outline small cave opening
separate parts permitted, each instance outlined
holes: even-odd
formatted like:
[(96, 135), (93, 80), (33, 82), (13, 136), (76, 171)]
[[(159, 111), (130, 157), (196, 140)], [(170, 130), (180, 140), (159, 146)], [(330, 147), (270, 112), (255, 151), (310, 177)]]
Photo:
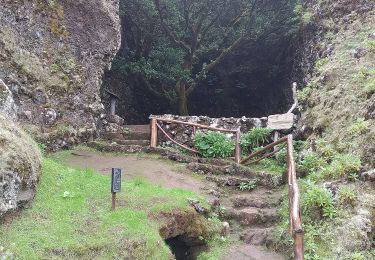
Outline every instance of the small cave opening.
[(164, 241), (169, 247), (174, 256), (175, 256), (176, 260), (196, 260), (200, 253), (201, 253), (207, 250), (207, 245), (200, 243), (194, 243), (191, 241), (187, 240), (184, 236), (180, 235), (179, 236), (168, 238)]
[[(164, 23), (170, 22), (174, 26), (180, 25), (181, 21), (174, 20), (170, 21), (158, 22), (157, 10), (152, 10), (152, 4), (148, 6), (144, 0), (120, 0), (120, 15), (122, 27), (122, 37), (121, 46), (116, 56), (112, 62), (111, 68), (105, 72), (101, 92), (101, 98), (109, 114), (113, 103), (113, 97), (116, 96), (116, 114), (124, 118), (127, 124), (148, 124), (150, 114), (178, 114), (182, 115), (181, 110), (181, 82), (172, 79), (187, 77), (179, 68), (189, 66), (191, 69), (185, 93), (204, 68), (219, 56), (217, 49), (197, 51), (189, 60), (186, 53), (182, 55), (183, 50), (175, 43), (165, 43), (168, 39)], [(185, 99), (188, 115), (202, 115), (212, 117), (261, 117), (273, 114), (285, 113), (293, 102), (292, 89), (294, 65), (298, 41), (298, 35), (293, 23), (284, 23), (282, 18), (279, 18), (278, 27), (263, 37), (245, 39), (228, 54), (221, 58), (219, 63), (195, 83), (193, 90)], [(292, 16), (293, 6), (288, 9), (282, 9), (282, 15)], [(231, 14), (221, 17), (218, 28), (230, 18)], [(208, 35), (214, 40), (221, 37), (219, 32), (218, 35)], [(177, 5), (175, 11), (184, 8), (177, 4), (183, 1), (176, 1)], [(181, 39), (187, 42), (191, 41), (191, 36)], [(283, 7), (272, 6), (273, 10), (278, 10)], [(277, 5), (276, 1), (270, 1), (270, 5)], [(230, 11), (235, 13), (234, 6)], [(164, 6), (165, 11), (170, 7)]]

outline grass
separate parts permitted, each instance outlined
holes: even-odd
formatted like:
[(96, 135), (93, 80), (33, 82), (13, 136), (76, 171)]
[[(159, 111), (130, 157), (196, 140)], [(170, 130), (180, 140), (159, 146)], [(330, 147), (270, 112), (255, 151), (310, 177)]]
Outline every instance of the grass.
[(89, 170), (81, 170), (69, 168), (48, 157), (43, 163), (42, 177), (38, 187), (37, 195), (32, 208), (22, 212), (21, 216), (13, 220), (11, 224), (5, 224), (0, 227), (0, 247), (4, 247), (6, 251), (18, 259), (54, 259), (59, 258), (72, 259), (76, 258), (95, 259), (129, 258), (144, 259), (169, 259), (171, 255), (169, 249), (165, 244), (159, 233), (160, 224), (155, 217), (161, 212), (167, 212), (177, 209), (184, 211), (194, 210), (187, 204), (187, 198), (193, 198), (201, 201), (203, 205), (208, 205), (194, 193), (180, 189), (167, 189), (157, 185), (149, 184), (140, 179), (123, 182), (122, 192), (118, 194), (118, 208), (114, 213), (110, 209), (110, 177), (101, 175)]

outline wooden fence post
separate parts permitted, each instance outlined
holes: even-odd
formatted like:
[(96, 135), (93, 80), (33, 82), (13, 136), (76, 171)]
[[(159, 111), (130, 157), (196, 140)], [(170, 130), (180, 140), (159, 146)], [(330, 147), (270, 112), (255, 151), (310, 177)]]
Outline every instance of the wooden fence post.
[(241, 133), (239, 128), (236, 133), (235, 150), (235, 160), (237, 164), (240, 164), (241, 160), (241, 150), (240, 143)]
[(157, 133), (158, 129), (157, 128), (157, 120), (154, 118), (152, 118), (150, 124), (151, 132), (150, 143), (150, 147), (155, 148), (157, 147), (157, 142), (158, 138)]

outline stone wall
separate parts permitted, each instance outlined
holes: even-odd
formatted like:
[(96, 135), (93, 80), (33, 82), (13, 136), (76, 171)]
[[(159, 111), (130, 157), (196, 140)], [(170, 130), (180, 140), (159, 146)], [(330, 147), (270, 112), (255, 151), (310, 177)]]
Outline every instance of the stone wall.
[[(205, 125), (212, 127), (228, 129), (229, 130), (236, 130), (240, 127), (241, 132), (244, 133), (255, 127), (267, 127), (267, 117), (257, 118), (249, 118), (245, 117), (239, 118), (210, 118), (206, 116), (184, 116), (170, 115), (166, 115), (156, 116), (150, 116), (162, 119), (176, 120), (180, 121)], [(173, 124), (161, 123), (161, 125), (166, 132), (175, 140), (179, 142), (187, 145), (192, 147), (193, 127), (184, 125), (177, 124)], [(172, 143), (166, 139), (163, 134), (159, 131), (159, 140), (162, 140), (162, 145), (169, 145)], [(229, 137), (234, 135), (228, 134)]]

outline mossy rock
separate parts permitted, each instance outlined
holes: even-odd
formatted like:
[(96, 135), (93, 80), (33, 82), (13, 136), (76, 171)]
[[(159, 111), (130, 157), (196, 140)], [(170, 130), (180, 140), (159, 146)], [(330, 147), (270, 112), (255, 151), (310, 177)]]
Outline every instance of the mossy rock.
[(35, 142), (13, 122), (2, 115), (0, 115), (0, 218), (9, 212), (16, 210), (21, 205), (27, 204), (33, 197), (35, 191), (35, 187), (39, 177), (41, 160), (41, 154)]

